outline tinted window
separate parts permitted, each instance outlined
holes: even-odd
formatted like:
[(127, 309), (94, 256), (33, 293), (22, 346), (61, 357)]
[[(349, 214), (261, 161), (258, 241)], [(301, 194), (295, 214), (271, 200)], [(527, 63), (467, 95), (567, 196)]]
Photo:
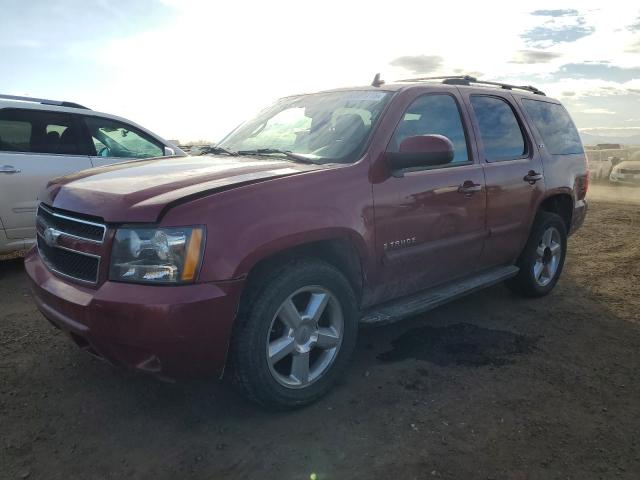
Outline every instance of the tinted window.
[(71, 115), (33, 110), (17, 110), (12, 109), (0, 111), (0, 150), (18, 152), (61, 154), (82, 154), (79, 139), (78, 131)]
[(160, 156), (164, 155), (164, 149), (162, 145), (145, 134), (128, 125), (107, 119), (95, 117), (83, 117), (87, 126), (93, 142), (97, 155), (105, 157), (134, 158), (146, 158)]
[(542, 137), (546, 150), (553, 154), (563, 155), (564, 154), (578, 154), (583, 153), (583, 147), (578, 133), (568, 113), (562, 105), (533, 100), (525, 99), (523, 103), (527, 112), (531, 117), (532, 121)]
[(507, 160), (522, 157), (526, 152), (526, 144), (518, 122), (512, 109), (507, 102), (496, 97), (473, 95), (471, 101), (479, 127), (486, 160), (491, 161)]
[(425, 95), (417, 99), (410, 105), (395, 132), (390, 145), (390, 151), (397, 151), (401, 142), (407, 137), (431, 134), (444, 135), (454, 144), (454, 158), (451, 163), (465, 162), (469, 160), (468, 156), (466, 138), (457, 103), (453, 97), (443, 94)]

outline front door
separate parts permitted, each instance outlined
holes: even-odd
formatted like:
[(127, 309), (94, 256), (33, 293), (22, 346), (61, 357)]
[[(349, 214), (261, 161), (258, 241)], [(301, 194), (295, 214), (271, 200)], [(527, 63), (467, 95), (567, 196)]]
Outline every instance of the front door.
[(94, 151), (91, 156), (91, 160), (94, 166), (102, 166), (134, 159), (140, 159), (164, 156), (164, 145), (143, 132), (125, 123), (100, 117), (82, 115), (82, 119), (91, 138), (90, 146)]
[(474, 161), (456, 92), (443, 93), (429, 93), (417, 96), (405, 111), (386, 150), (396, 152), (403, 139), (412, 136), (430, 134), (444, 135), (452, 141), (455, 153), (454, 160), (445, 165), (408, 171), (400, 178), (390, 176), (383, 181), (373, 185), (375, 212), (376, 246), (380, 272), (378, 286), (374, 296), (379, 301), (411, 293), (475, 271), (481, 253), (485, 231), (485, 193), (483, 167)]
[(38, 195), (51, 179), (91, 167), (89, 156), (83, 153), (79, 133), (80, 129), (71, 115), (64, 113), (42, 111), (33, 109), (2, 109), (0, 113), (0, 216), (8, 238), (13, 239), (35, 239), (35, 215)]

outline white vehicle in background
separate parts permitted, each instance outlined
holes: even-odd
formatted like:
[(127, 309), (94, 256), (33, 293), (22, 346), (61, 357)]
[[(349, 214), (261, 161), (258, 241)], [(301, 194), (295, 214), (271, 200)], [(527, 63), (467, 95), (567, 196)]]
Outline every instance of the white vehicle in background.
[(185, 152), (152, 132), (128, 120), (109, 114), (96, 112), (74, 103), (8, 95), (0, 95), (0, 254), (28, 248), (35, 243), (35, 218), (38, 193), (50, 179), (86, 169), (130, 160), (166, 156), (185, 156)]
[(628, 159), (628, 152), (624, 149), (619, 148), (615, 149), (585, 149), (585, 153), (587, 157), (589, 168), (591, 178), (595, 180), (604, 180), (609, 179), (613, 168), (620, 163)]
[(598, 180), (608, 178), (612, 168), (612, 164), (611, 160), (603, 156), (601, 151), (595, 150), (584, 150), (587, 157), (589, 170), (591, 179)]
[(612, 183), (616, 184), (620, 184), (640, 186), (640, 151), (633, 154), (629, 160), (622, 161), (613, 167), (609, 178)]

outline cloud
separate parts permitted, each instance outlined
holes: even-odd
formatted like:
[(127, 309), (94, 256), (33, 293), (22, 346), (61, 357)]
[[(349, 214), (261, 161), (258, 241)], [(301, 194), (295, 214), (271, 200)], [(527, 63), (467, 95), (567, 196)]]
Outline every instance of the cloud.
[(592, 79), (601, 79), (621, 83), (640, 78), (640, 67), (626, 68), (606, 64), (592, 63), (572, 63), (561, 66), (558, 72), (554, 73), (556, 78)]
[(416, 56), (403, 56), (396, 58), (390, 62), (390, 66), (400, 67), (417, 74), (427, 73), (431, 73), (437, 70), (442, 65), (443, 59), (439, 56), (418, 55)]
[(587, 26), (584, 16), (580, 15), (578, 11), (573, 9), (539, 10), (531, 12), (532, 16), (546, 17), (547, 18), (542, 25), (537, 26), (520, 35), (527, 45), (536, 48), (545, 48), (562, 43), (573, 42), (587, 36), (591, 35), (596, 29), (592, 26)]
[(582, 113), (589, 114), (597, 114), (614, 115), (617, 113), (616, 112), (609, 110), (605, 108), (588, 108), (582, 110)]
[(628, 26), (627, 29), (633, 32), (640, 31), (640, 15), (636, 20), (636, 22)]
[(561, 17), (566, 16), (578, 16), (578, 11), (574, 9), (542, 9), (540, 10), (536, 10), (530, 13), (532, 14), (530, 15), (539, 16)]
[(576, 93), (572, 91), (563, 91), (562, 94), (562, 96), (567, 97), (572, 97), (576, 95)]
[(640, 40), (637, 41), (637, 42), (629, 46), (626, 50), (627, 52), (634, 53), (640, 53)]
[(593, 27), (580, 25), (573, 25), (571, 26), (547, 27), (542, 26), (536, 27), (521, 35), (527, 45), (540, 48), (543, 48), (566, 42), (573, 42), (587, 36), (591, 35), (595, 30)]
[(519, 50), (516, 54), (513, 60), (508, 63), (526, 64), (530, 64), (547, 63), (553, 60), (562, 56), (562, 54), (558, 53), (539, 50)]
[[(634, 133), (640, 130), (640, 127), (595, 127), (591, 128), (580, 128), (579, 131), (592, 132), (590, 131), (597, 132), (627, 132)], [(640, 121), (640, 119), (629, 119), (628, 121)]]

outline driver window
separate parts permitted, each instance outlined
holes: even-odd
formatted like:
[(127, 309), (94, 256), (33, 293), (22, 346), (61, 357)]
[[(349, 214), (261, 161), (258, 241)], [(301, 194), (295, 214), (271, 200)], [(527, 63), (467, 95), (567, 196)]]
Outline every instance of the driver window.
[(447, 94), (429, 94), (417, 98), (408, 108), (396, 129), (389, 146), (389, 151), (398, 151), (401, 142), (407, 137), (434, 134), (442, 135), (448, 138), (454, 145), (454, 158), (450, 164), (469, 162), (466, 138), (459, 110), (455, 99)]
[(141, 132), (134, 130), (131, 126), (110, 120), (96, 117), (85, 117), (84, 120), (90, 133), (96, 151), (96, 155), (104, 157), (135, 158), (147, 158), (160, 156), (164, 155), (163, 147)]

